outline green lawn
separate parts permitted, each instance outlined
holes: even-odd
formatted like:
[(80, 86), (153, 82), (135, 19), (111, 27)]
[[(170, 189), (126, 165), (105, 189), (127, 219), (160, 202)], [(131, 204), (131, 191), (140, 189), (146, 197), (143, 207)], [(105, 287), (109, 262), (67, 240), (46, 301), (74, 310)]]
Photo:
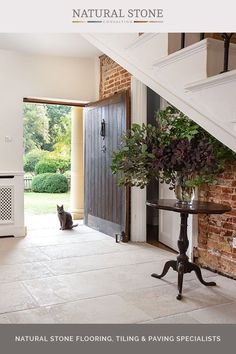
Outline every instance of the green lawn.
[(59, 204), (59, 205), (63, 204), (65, 210), (68, 210), (69, 204), (69, 193), (57, 193), (53, 194), (47, 193), (43, 193), (25, 192), (24, 197), (25, 195), (25, 209), (26, 213), (34, 214), (38, 214), (55, 213), (56, 211), (56, 205)]

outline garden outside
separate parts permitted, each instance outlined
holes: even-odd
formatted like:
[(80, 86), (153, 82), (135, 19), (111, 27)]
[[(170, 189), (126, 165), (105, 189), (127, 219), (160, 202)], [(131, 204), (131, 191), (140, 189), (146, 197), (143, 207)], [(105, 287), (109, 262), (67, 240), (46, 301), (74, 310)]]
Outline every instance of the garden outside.
[(25, 210), (26, 214), (31, 214), (35, 215), (44, 214), (49, 214), (56, 213), (56, 208), (57, 204), (62, 205), (63, 203), (65, 211), (66, 210), (68, 210), (69, 206), (70, 193), (43, 193), (25, 192), (24, 196), (25, 204)]

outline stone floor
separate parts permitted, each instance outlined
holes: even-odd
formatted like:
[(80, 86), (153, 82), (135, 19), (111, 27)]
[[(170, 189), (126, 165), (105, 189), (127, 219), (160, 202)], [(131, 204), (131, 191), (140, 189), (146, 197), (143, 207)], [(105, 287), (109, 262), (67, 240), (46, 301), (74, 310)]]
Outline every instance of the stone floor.
[(197, 281), (194, 274), (186, 274), (184, 284), (184, 298), (180, 301), (176, 300), (176, 273), (171, 270), (163, 280), (154, 279), (149, 275), (153, 272), (160, 272), (165, 261), (174, 256), (170, 253), (147, 244), (116, 244), (114, 239), (80, 224), (77, 228), (71, 231), (59, 231), (56, 218), (51, 216), (39, 217), (30, 217), (28, 225), (30, 229), (26, 238), (0, 238), (0, 323), (236, 323), (236, 281), (205, 270), (203, 274), (208, 281), (213, 280), (217, 282), (217, 287), (205, 287)]

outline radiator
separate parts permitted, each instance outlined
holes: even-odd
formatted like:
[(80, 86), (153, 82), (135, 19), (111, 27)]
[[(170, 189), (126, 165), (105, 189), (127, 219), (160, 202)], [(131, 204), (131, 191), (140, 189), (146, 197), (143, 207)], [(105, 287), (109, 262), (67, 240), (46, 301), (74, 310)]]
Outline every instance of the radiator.
[(0, 223), (1, 225), (14, 223), (14, 209), (13, 205), (14, 201), (13, 194), (14, 196), (14, 186), (10, 185), (5, 185), (7, 186), (0, 186)]
[(17, 237), (21, 236), (25, 236), (26, 232), (24, 225), (24, 190), (23, 173), (0, 173), (0, 236), (13, 236)]

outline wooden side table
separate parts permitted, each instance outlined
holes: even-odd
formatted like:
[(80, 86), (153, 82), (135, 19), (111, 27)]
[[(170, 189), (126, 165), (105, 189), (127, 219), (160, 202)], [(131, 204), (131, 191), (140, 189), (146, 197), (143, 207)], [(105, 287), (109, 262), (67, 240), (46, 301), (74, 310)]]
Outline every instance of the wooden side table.
[(185, 205), (179, 204), (176, 200), (168, 199), (164, 199), (160, 200), (148, 201), (147, 200), (146, 205), (158, 209), (167, 210), (180, 213), (181, 222), (180, 225), (180, 232), (178, 242), (177, 242), (179, 253), (176, 260), (171, 260), (166, 262), (163, 269), (162, 273), (159, 275), (155, 273), (150, 276), (160, 279), (165, 276), (170, 268), (178, 272), (178, 294), (176, 298), (180, 301), (182, 299), (183, 277), (185, 273), (195, 272), (198, 279), (203, 285), (208, 286), (214, 286), (217, 284), (214, 282), (207, 282), (203, 280), (201, 270), (199, 266), (191, 262), (186, 254), (189, 244), (187, 233), (187, 220), (189, 214), (222, 214), (231, 210), (231, 208), (225, 205), (208, 202), (195, 201), (190, 205)]

